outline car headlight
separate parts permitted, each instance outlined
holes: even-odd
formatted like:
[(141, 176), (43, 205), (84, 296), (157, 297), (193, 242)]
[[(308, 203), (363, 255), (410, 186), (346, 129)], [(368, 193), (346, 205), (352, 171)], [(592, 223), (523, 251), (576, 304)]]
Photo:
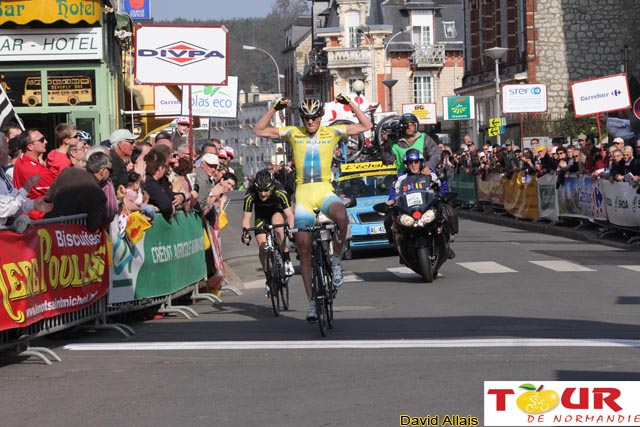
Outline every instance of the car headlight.
[(400, 223), (404, 226), (406, 227), (410, 227), (414, 226), (415, 222), (414, 218), (411, 217), (411, 216), (404, 214), (402, 214), (399, 219)]
[(430, 223), (435, 220), (436, 215), (434, 210), (429, 209), (421, 217), (419, 221), (419, 225), (425, 225)]
[(348, 214), (348, 220), (349, 224), (355, 224), (356, 222), (354, 216), (350, 214)]

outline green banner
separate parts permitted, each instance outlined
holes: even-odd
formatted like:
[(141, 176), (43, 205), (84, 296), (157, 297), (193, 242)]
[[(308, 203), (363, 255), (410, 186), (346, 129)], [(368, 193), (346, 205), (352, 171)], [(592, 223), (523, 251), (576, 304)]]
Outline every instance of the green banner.
[(474, 204), (477, 202), (475, 179), (474, 175), (461, 171), (457, 171), (449, 181), (449, 191), (458, 193), (457, 200)]
[(110, 304), (169, 295), (205, 277), (206, 273), (204, 250), (203, 227), (200, 217), (192, 213), (178, 212), (168, 224), (161, 215), (156, 215), (151, 228), (147, 229), (142, 240), (134, 245), (119, 233), (117, 219), (111, 224), (110, 233), (113, 249), (110, 281), (109, 300)]

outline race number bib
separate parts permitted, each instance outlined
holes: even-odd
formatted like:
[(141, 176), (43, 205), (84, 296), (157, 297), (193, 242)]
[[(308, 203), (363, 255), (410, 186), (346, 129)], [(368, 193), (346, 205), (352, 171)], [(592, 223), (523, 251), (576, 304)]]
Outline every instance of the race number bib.
[(415, 193), (411, 194), (407, 194), (406, 196), (407, 206), (411, 207), (419, 205), (423, 204), (422, 203), (422, 194), (420, 193)]

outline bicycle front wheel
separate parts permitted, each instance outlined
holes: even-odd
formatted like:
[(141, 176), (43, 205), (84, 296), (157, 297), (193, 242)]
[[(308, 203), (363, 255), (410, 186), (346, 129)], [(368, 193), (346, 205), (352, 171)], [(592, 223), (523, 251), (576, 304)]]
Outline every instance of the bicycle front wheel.
[(266, 270), (267, 280), (269, 288), (271, 301), (274, 314), (276, 317), (279, 316), (280, 312), (279, 278), (277, 272), (277, 266), (274, 251), (268, 252), (265, 260), (266, 266)]
[(312, 250), (313, 254), (312, 259), (312, 284), (316, 310), (317, 321), (319, 328), (322, 337), (326, 337), (328, 329), (328, 319), (325, 301), (326, 299), (326, 294), (325, 281), (324, 277), (326, 274), (320, 251), (321, 251), (318, 244), (314, 242)]

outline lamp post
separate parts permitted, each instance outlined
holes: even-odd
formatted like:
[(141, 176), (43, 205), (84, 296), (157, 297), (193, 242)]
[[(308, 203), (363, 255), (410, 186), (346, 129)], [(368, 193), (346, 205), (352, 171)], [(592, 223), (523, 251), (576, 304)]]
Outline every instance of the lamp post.
[[(243, 147), (251, 149), (251, 150), (253, 154), (253, 163), (254, 167), (251, 167), (251, 165), (249, 165), (249, 169), (250, 175), (254, 175), (258, 171), (257, 160), (257, 153), (254, 147), (250, 145), (243, 143), (239, 144)], [(254, 171), (255, 169), (255, 172), (251, 172)]]
[[(495, 71), (496, 93), (496, 113), (498, 117), (502, 116), (500, 96), (500, 86), (499, 65), (500, 61), (508, 50), (507, 48), (497, 47), (492, 47), (494, 48), (485, 49), (483, 53), (495, 60)], [(501, 135), (498, 133), (496, 141), (499, 146), (501, 145)]]
[(392, 88), (397, 82), (397, 80), (394, 80), (392, 74), (392, 63), (390, 63), (390, 74), (389, 79), (387, 79), (386, 72), (387, 65), (388, 51), (389, 46), (394, 39), (398, 36), (411, 29), (411, 27), (407, 26), (391, 36), (387, 42), (384, 49), (384, 67), (383, 76), (385, 80), (383, 80), (383, 84), (389, 88), (389, 101), (388, 103), (389, 107), (389, 111), (393, 111), (392, 104)]
[(248, 45), (244, 45), (242, 46), (244, 50), (258, 50), (268, 55), (271, 59), (276, 67), (277, 77), (278, 93), (282, 95), (280, 81), (281, 76), (280, 74), (279, 67), (274, 57), (267, 51), (258, 47)]
[(371, 71), (372, 93), (372, 101), (375, 101), (377, 98), (376, 70), (376, 64), (375, 51), (374, 40), (370, 33), (369, 27), (358, 27), (356, 31), (364, 36), (368, 39), (370, 47), (371, 57)]

